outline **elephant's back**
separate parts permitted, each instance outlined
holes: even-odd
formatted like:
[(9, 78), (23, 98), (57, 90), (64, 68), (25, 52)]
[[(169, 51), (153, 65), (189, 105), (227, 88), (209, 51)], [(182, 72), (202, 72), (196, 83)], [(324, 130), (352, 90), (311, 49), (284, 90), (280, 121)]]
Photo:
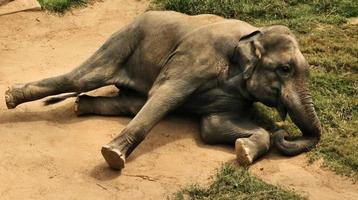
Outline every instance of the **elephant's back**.
[[(127, 75), (135, 82), (138, 87), (136, 89), (144, 92), (149, 91), (161, 70), (163, 66), (163, 63), (180, 44), (184, 42), (193, 41), (193, 43), (200, 42), (209, 42), (211, 33), (220, 33), (219, 35), (215, 34), (218, 38), (229, 32), (234, 33), (237, 28), (233, 28), (232, 25), (240, 25), (244, 23), (238, 20), (231, 20), (223, 18), (219, 16), (207, 14), (192, 16), (172, 11), (150, 11), (141, 15), (133, 24), (138, 30), (141, 36), (136, 47), (127, 61), (125, 66)], [(187, 49), (190, 51), (195, 51), (195, 49)]]
[(204, 15), (192, 16), (172, 11), (151, 11), (143, 14), (138, 18), (137, 18), (133, 24), (140, 33), (141, 37), (137, 39), (140, 40), (126, 63), (127, 73), (130, 77), (141, 85), (141, 91), (146, 91), (150, 89), (161, 70), (162, 62), (175, 48), (175, 47), (183, 37), (197, 28), (225, 19), (221, 17), (213, 15)]
[(140, 15), (139, 20), (141, 21), (141, 25), (145, 33), (155, 32), (159, 33), (164, 30), (169, 29), (175, 29), (176, 33), (181, 34), (179, 33), (185, 34), (196, 28), (227, 19), (216, 15), (209, 14), (193, 15), (189, 15), (173, 11), (150, 11)]

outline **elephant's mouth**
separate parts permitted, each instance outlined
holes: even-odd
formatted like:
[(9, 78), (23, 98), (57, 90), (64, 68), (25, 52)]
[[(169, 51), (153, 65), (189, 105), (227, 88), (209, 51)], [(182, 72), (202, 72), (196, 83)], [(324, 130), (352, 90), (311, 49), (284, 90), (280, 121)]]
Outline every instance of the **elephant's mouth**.
[(282, 120), (285, 121), (286, 119), (288, 110), (287, 109), (285, 105), (279, 100), (278, 104), (277, 104), (276, 108)]

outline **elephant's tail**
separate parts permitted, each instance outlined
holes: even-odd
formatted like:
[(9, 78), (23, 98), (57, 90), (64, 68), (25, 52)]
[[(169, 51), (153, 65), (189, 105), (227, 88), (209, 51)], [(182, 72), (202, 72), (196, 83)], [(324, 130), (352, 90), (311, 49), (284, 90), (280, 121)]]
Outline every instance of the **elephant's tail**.
[(63, 94), (50, 97), (44, 101), (44, 105), (46, 106), (58, 103), (68, 98), (72, 97), (76, 97), (81, 93), (77, 92), (72, 92), (74, 93)]

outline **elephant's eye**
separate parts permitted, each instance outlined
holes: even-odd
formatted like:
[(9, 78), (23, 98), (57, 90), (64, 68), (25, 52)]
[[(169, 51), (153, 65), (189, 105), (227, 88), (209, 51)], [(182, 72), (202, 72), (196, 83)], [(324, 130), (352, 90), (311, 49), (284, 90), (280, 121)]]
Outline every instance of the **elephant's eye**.
[(277, 72), (281, 75), (283, 75), (287, 76), (291, 71), (291, 69), (289, 65), (282, 65), (277, 68)]

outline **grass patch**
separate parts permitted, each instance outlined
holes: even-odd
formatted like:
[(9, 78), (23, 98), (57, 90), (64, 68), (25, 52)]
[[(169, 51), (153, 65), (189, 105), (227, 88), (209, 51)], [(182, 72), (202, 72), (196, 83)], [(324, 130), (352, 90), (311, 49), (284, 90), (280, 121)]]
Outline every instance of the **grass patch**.
[(347, 73), (349, 74), (353, 73), (358, 74), (358, 46), (356, 41), (358, 41), (358, 34), (357, 36), (358, 29), (358, 25), (346, 25), (342, 25), (334, 26), (324, 25), (320, 25), (320, 27), (313, 30), (309, 33), (305, 34), (298, 34), (299, 42), (301, 45), (301, 50), (310, 63), (313, 68), (319, 69), (328, 72), (333, 72), (337, 74)]
[(324, 128), (321, 141), (318, 147), (309, 153), (309, 157), (313, 160), (323, 158), (325, 165), (337, 172), (343, 174), (353, 177), (354, 180), (358, 180), (358, 131), (357, 133), (358, 122), (358, 44), (352, 41), (358, 41), (358, 26), (354, 25), (339, 25), (337, 26), (322, 26), (307, 34), (299, 35), (302, 51), (312, 67), (311, 74), (312, 76), (310, 85), (312, 94), (314, 98), (316, 110)]
[(314, 160), (321, 158), (325, 159), (325, 165), (339, 173), (353, 177), (355, 181), (358, 180), (358, 134), (357, 130), (358, 124), (358, 97), (357, 88), (358, 78), (357, 74), (353, 74), (347, 73), (343, 74), (330, 72), (328, 73), (321, 70), (314, 70), (311, 86), (313, 95), (315, 98), (315, 102), (319, 116), (324, 127), (324, 131), (320, 145), (309, 154), (311, 159)]
[(197, 14), (210, 13), (215, 14), (229, 18), (237, 18), (257, 25), (280, 24), (286, 25), (292, 29), (301, 32), (307, 32), (314, 28), (317, 23), (337, 24), (341, 24), (345, 22), (347, 17), (358, 16), (358, 2), (353, 0), (288, 0), (284, 1), (280, 0), (153, 0), (152, 8), (157, 9), (172, 10), (190, 14)]
[(38, 1), (43, 9), (49, 10), (51, 11), (58, 12), (62, 13), (69, 9), (73, 7), (85, 5), (88, 1), (89, 0), (38, 0)]
[[(237, 18), (258, 26), (263, 26), (275, 24), (283, 24), (294, 30), (301, 46), (301, 50), (311, 66), (311, 79), (310, 86), (317, 112), (323, 126), (322, 138), (317, 148), (313, 149), (308, 155), (311, 160), (323, 159), (326, 166), (335, 171), (358, 180), (358, 91), (358, 38), (358, 25), (346, 25), (347, 17), (358, 17), (358, 1), (352, 0), (289, 0), (285, 1), (277, 0), (199, 0), (153, 0), (152, 9), (174, 10), (189, 14), (198, 14), (211, 13), (230, 18)], [(258, 109), (263, 111), (274, 121), (281, 121), (275, 111), (259, 104)], [(281, 125), (294, 135), (299, 134), (298, 130), (290, 120)], [(278, 127), (269, 126), (265, 128), (273, 129)], [(264, 119), (263, 123), (271, 120)]]
[(299, 200), (304, 199), (303, 197), (298, 195), (291, 191), (266, 183), (259, 179), (250, 175), (246, 169), (237, 167), (233, 165), (225, 164), (217, 173), (214, 182), (208, 187), (202, 187), (197, 185), (193, 185), (189, 187), (182, 190), (175, 194), (175, 199), (181, 200), (186, 199), (211, 199), (215, 200), (226, 199), (236, 199), (259, 200), (269, 200), (273, 199), (278, 200)]

